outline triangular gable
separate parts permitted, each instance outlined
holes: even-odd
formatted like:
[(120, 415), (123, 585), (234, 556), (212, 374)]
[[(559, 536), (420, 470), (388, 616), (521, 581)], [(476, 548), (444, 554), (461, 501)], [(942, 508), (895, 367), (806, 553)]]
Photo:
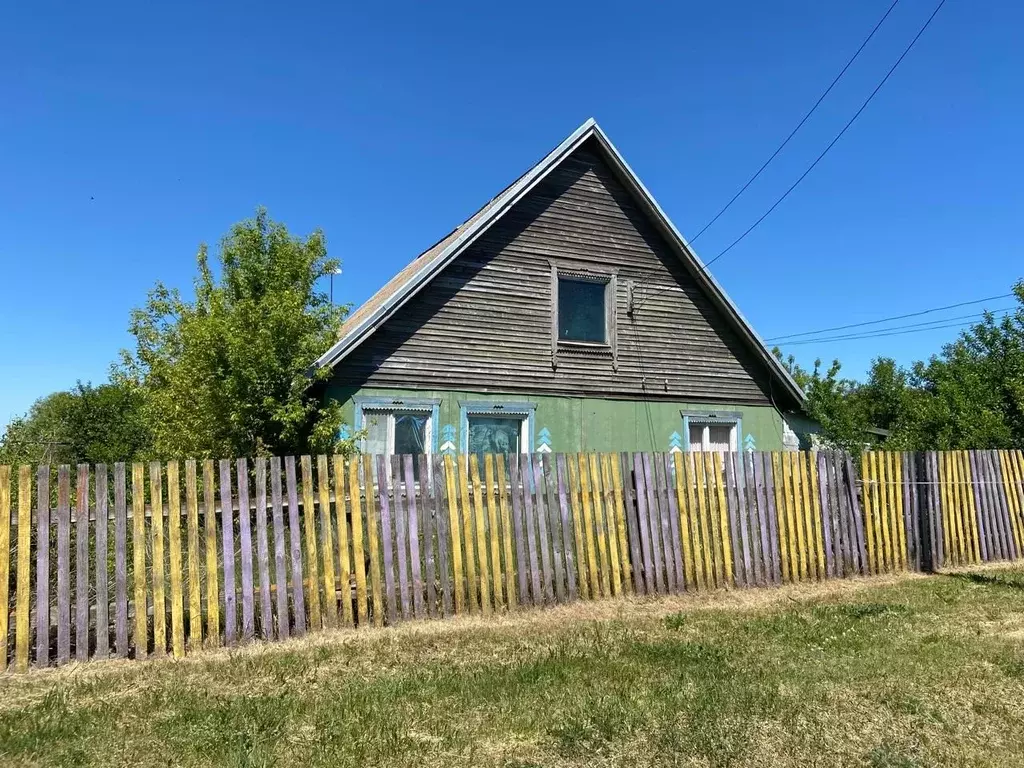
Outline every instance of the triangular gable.
[(334, 366), (363, 342), (496, 222), (574, 151), (591, 138), (595, 139), (612, 169), (682, 261), (693, 278), (728, 320), (740, 337), (763, 362), (795, 402), (801, 405), (806, 397), (786, 369), (763, 342), (672, 223), (592, 117), (503, 192), (489, 202), (462, 225), (411, 262), (350, 316), (341, 328), (338, 341), (315, 362), (317, 367)]

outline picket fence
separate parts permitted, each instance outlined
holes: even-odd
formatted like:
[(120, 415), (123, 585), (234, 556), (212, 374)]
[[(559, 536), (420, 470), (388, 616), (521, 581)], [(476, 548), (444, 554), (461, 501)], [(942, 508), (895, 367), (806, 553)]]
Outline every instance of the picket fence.
[(284, 457), (184, 462), (103, 465), (70, 467), (0, 467), (0, 606), (0, 662), (17, 670), (109, 657), (181, 656), (197, 648), (295, 636), (323, 628), (392, 625), (406, 619), (492, 612), (604, 597), (752, 586), (1017, 559), (1024, 544), (1024, 456), (1018, 451), (868, 452), (856, 460), (845, 452), (724, 454), (638, 453), (435, 456)]

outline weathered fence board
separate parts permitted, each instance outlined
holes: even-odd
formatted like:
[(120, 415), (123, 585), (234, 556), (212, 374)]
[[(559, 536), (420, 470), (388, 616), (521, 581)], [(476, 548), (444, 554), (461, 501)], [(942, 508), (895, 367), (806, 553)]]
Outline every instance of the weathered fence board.
[(0, 467), (0, 605), (0, 662), (17, 670), (111, 656), (184, 655), (201, 647), (287, 637), (325, 628), (391, 625), (405, 619), (512, 610), (518, 606), (738, 586), (746, 587), (1018, 559), (1024, 543), (1024, 454), (1015, 450), (864, 453), (858, 460), (840, 451), (812, 453), (552, 454), (370, 457), (313, 457), (234, 459), (197, 461), (132, 463), (129, 489), (125, 463), (103, 466), (56, 467), (55, 501), (51, 501), (51, 467)]

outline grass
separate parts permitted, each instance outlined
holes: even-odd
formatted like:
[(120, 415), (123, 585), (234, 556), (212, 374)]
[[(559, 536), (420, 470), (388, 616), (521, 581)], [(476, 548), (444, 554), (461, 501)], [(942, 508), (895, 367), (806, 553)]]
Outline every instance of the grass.
[(454, 766), (850, 765), (889, 768), (942, 765), (1018, 765), (1024, 762), (1024, 568), (1001, 568), (935, 576), (846, 581), (812, 587), (754, 590), (647, 601), (614, 600), (522, 613), (489, 622), (472, 618), (406, 625), (395, 630), (326, 633), (309, 639), (198, 655), (184, 661), (94, 663), (22, 676), (0, 675), (0, 763), (5, 765)]

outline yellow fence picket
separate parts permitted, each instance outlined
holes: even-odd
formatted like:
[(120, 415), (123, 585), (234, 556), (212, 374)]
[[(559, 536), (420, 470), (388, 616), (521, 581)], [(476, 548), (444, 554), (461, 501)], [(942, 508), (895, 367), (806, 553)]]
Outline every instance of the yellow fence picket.
[(193, 649), (200, 647), (202, 640), (202, 612), (199, 549), (199, 539), (196, 460), (188, 460), (185, 464), (185, 488), (186, 492), (188, 585), (189, 599), (189, 642)]
[(579, 472), (580, 493), (583, 511), (583, 538), (585, 542), (590, 583), (592, 596), (596, 598), (606, 594), (602, 589), (602, 581), (599, 574), (595, 529), (594, 514), (591, 497), (591, 492), (587, 456), (581, 453), (576, 455)]
[(607, 523), (606, 527), (611, 571), (611, 587), (614, 594), (620, 595), (623, 589), (620, 559), (620, 550), (621, 540), (619, 535), (618, 512), (618, 506), (616, 502), (616, 492), (621, 499), (621, 488), (617, 492), (612, 476), (612, 455), (604, 453), (600, 457), (603, 486), (605, 490), (605, 507)]
[[(334, 484), (336, 519), (337, 544), (339, 559), (339, 573), (342, 611), (341, 620), (345, 626), (353, 626), (354, 618), (351, 597), (351, 581), (352, 577), (349, 540), (349, 510), (352, 506), (346, 503), (346, 486), (343, 456), (335, 455), (332, 461)], [(351, 497), (359, 492), (349, 487), (347, 495)]]
[(9, 607), (10, 597), (9, 593), (10, 577), (10, 536), (11, 514), (11, 468), (7, 466), (0, 466), (0, 671), (5, 670), (7, 666), (9, 639), (9, 622), (10, 612)]
[[(351, 523), (354, 571), (356, 586), (356, 618), (360, 626), (365, 626), (367, 619), (367, 581), (366, 576), (363, 521), (363, 516), (361, 506), (358, 462), (355, 458), (349, 462), (349, 484), (351, 503)], [(343, 599), (348, 600), (348, 594), (343, 594)], [(427, 482), (425, 477), (422, 482)]]
[(383, 626), (383, 590), (381, 570), (381, 554), (378, 530), (379, 519), (374, 490), (373, 459), (369, 454), (363, 456), (363, 475), (365, 484), (368, 557), (370, 564), (370, 583), (373, 614), (372, 619), (374, 626), (378, 627)]
[[(220, 624), (219, 575), (217, 551), (217, 524), (214, 470), (214, 463), (211, 458), (203, 461), (203, 488), (206, 580), (207, 606), (207, 643), (212, 646), (220, 645)], [(282, 619), (287, 624), (287, 616)]]
[(680, 521), (680, 533), (682, 553), (684, 564), (684, 584), (689, 587), (696, 587), (696, 577), (690, 539), (690, 516), (687, 504), (686, 491), (687, 482), (684, 469), (684, 461), (682, 452), (677, 451), (672, 456), (675, 472), (674, 488), (669, 492), (674, 492), (676, 495)]
[[(611, 595), (609, 558), (607, 534), (607, 526), (605, 522), (605, 511), (601, 493), (602, 485), (597, 453), (591, 453), (586, 456), (589, 464), (590, 494), (593, 506), (594, 532), (596, 537), (599, 562), (599, 573), (602, 595), (607, 596)], [(656, 558), (661, 554), (655, 554)]]
[(453, 573), (454, 610), (457, 615), (465, 611), (465, 594), (463, 578), (462, 551), (460, 531), (461, 527), (458, 512), (458, 484), (455, 463), (450, 455), (445, 455), (444, 460), (445, 478), (448, 503), (449, 527)]
[(577, 459), (574, 454), (567, 454), (565, 458), (567, 467), (567, 479), (569, 486), (570, 505), (572, 513), (576, 552), (577, 570), (580, 596), (584, 598), (592, 598), (597, 596), (593, 590), (594, 581), (591, 577), (590, 565), (588, 557), (590, 549), (586, 544), (586, 529), (584, 523), (584, 513), (579, 491), (580, 483)]
[(32, 471), (30, 465), (19, 466), (17, 533), (16, 629), (14, 666), (17, 671), (23, 672), (28, 670), (29, 660), (30, 624), (29, 620), (30, 604), (30, 571)]
[(180, 525), (181, 508), (180, 497), (179, 464), (175, 461), (169, 461), (166, 466), (167, 480), (169, 568), (171, 598), (172, 644), (172, 653), (177, 659), (185, 656), (182, 575), (183, 577)]
[(145, 466), (140, 463), (132, 463), (132, 470), (133, 557), (135, 629), (134, 635), (135, 655), (137, 659), (146, 657), (148, 650), (148, 634), (145, 555), (147, 547), (145, 535)]
[(311, 630), (319, 630), (322, 626), (322, 621), (320, 593), (319, 559), (316, 529), (311, 460), (311, 456), (305, 455), (300, 457), (302, 484), (302, 499), (305, 536), (307, 571), (304, 578), (308, 586), (307, 595), (307, 605)]
[(479, 582), (476, 586), (479, 592), (481, 609), (484, 615), (489, 615), (492, 610), (490, 591), (489, 574), (484, 512), (479, 465), (479, 459), (477, 454), (472, 454), (470, 458), (470, 469), (473, 497), (473, 514), (476, 531), (476, 538), (475, 542), (479, 568)]
[(501, 538), (499, 532), (498, 513), (495, 482), (494, 463), (494, 457), (491, 453), (484, 456), (484, 489), (489, 530), (492, 585), (495, 609), (503, 609), (505, 605), (502, 592), (503, 585), (501, 555)]
[[(479, 610), (477, 576), (477, 569), (474, 551), (473, 513), (470, 501), (470, 482), (468, 457), (464, 454), (459, 456), (459, 494), (461, 503), (462, 519), (462, 527), (466, 572), (466, 582), (469, 612), (474, 613)], [(524, 492), (528, 494), (529, 480), (523, 477)]]
[(513, 535), (511, 515), (506, 488), (506, 471), (505, 458), (503, 454), (497, 454), (496, 459), (496, 466), (498, 489), (499, 510), (501, 518), (502, 539), (505, 568), (505, 586), (508, 610), (516, 608), (517, 601), (515, 583), (516, 579), (513, 556)]
[(335, 628), (338, 623), (338, 588), (334, 563), (335, 558), (334, 535), (332, 519), (330, 482), (327, 455), (321, 454), (317, 456), (316, 481), (319, 509), (321, 540), (322, 567), (324, 592), (323, 618), (326, 628)]

